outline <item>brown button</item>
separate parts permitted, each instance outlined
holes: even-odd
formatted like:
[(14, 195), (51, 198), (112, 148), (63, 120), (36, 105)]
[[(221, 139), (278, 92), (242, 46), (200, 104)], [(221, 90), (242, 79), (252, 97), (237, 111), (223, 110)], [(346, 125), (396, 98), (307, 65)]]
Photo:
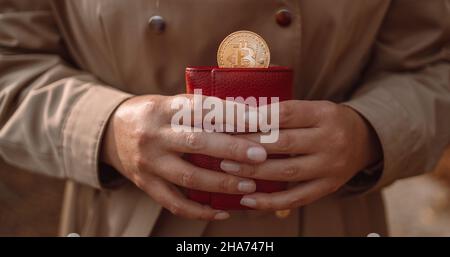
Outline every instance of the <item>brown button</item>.
[(153, 30), (155, 32), (158, 34), (159, 34), (165, 31), (166, 23), (162, 16), (152, 16), (149, 20), (148, 22), (150, 26)]
[(276, 20), (277, 23), (282, 27), (286, 27), (290, 25), (292, 21), (292, 15), (290, 11), (286, 9), (282, 9), (278, 11), (275, 16)]

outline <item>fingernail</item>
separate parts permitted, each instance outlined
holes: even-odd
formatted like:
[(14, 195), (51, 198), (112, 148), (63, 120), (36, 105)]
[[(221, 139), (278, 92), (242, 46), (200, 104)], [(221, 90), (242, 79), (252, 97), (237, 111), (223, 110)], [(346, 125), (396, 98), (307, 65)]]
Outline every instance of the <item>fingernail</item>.
[(230, 216), (230, 214), (226, 212), (218, 212), (214, 217), (215, 220), (225, 220), (229, 218)]
[(252, 147), (247, 150), (247, 156), (250, 160), (257, 161), (265, 161), (267, 157), (267, 154), (264, 148), (258, 147)]
[(255, 192), (256, 188), (256, 185), (254, 181), (242, 181), (238, 183), (238, 189), (240, 192), (249, 193)]
[(240, 171), (240, 164), (237, 163), (232, 161), (224, 160), (220, 163), (220, 167), (223, 171), (236, 174), (237, 173)]
[(246, 206), (252, 208), (256, 207), (256, 200), (252, 198), (244, 197), (243, 197), (240, 202), (241, 205)]

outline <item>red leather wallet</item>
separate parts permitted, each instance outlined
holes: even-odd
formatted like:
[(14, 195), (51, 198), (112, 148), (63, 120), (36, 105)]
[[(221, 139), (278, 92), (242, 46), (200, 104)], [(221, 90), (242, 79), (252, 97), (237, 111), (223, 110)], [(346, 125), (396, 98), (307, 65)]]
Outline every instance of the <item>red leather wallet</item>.
[[(199, 67), (186, 68), (186, 81), (187, 93), (193, 94), (195, 89), (202, 89), (202, 94), (206, 96), (214, 96), (223, 99), (227, 97), (254, 97), (257, 99), (260, 97), (268, 97), (269, 102), (271, 97), (279, 97), (280, 102), (292, 99), (292, 86), (293, 74), (291, 69), (284, 67), (254, 68), (249, 69), (235, 68)], [(226, 194), (205, 192), (194, 190), (188, 190), (187, 193), (189, 198), (197, 202), (209, 205), (216, 209), (227, 210), (237, 210), (250, 209), (241, 205), (240, 202), (242, 195), (230, 195)], [(221, 159), (195, 154), (187, 154), (186, 159), (198, 167), (204, 168), (221, 172), (220, 165)], [(256, 191), (269, 193), (284, 190), (286, 187), (286, 183), (280, 182), (256, 180)], [(284, 156), (276, 155), (268, 158), (283, 158)]]

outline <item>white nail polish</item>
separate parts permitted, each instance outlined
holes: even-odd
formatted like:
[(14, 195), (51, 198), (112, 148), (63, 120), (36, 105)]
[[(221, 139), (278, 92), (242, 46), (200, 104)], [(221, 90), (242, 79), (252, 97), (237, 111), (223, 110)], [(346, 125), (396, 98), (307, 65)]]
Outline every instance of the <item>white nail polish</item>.
[(226, 172), (235, 174), (239, 172), (240, 170), (240, 164), (232, 161), (224, 160), (220, 163), (220, 168), (224, 171)]
[(244, 206), (246, 206), (252, 208), (256, 207), (256, 200), (252, 198), (245, 197), (241, 199), (240, 204)]
[(214, 217), (215, 220), (224, 220), (229, 218), (231, 216), (226, 212), (218, 212)]
[(251, 160), (261, 162), (266, 160), (267, 156), (267, 154), (264, 148), (258, 147), (252, 147), (247, 150), (247, 157)]

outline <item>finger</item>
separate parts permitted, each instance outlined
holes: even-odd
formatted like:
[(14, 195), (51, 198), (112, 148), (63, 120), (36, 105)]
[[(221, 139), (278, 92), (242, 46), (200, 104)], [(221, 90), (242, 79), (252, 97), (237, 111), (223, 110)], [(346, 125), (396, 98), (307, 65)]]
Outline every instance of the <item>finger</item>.
[(146, 179), (140, 183), (140, 187), (158, 203), (175, 215), (191, 219), (214, 220), (223, 220), (229, 218), (230, 216), (228, 212), (213, 209), (207, 205), (203, 205), (193, 201), (186, 199), (184, 195), (174, 186), (155, 176), (150, 175), (146, 175)]
[(246, 163), (259, 163), (265, 161), (267, 157), (267, 151), (259, 144), (249, 140), (222, 133), (192, 132), (176, 132), (172, 131), (172, 128), (166, 128), (162, 131), (169, 149), (177, 152), (202, 154), (218, 158), (233, 160)]
[(168, 155), (152, 165), (153, 167), (153, 173), (175, 184), (186, 188), (199, 190), (202, 191), (223, 193), (230, 194), (240, 194), (253, 193), (256, 189), (256, 185), (253, 180), (242, 178), (221, 172), (213, 171), (197, 167), (184, 160), (177, 156), (170, 156)]
[(304, 183), (285, 191), (270, 193), (257, 193), (243, 197), (241, 201), (241, 205), (259, 210), (281, 210), (292, 209), (309, 204), (335, 191), (335, 188), (329, 180), (316, 180)]
[[(267, 154), (310, 154), (314, 153), (318, 151), (319, 146), (318, 142), (321, 137), (321, 130), (318, 128), (308, 128), (304, 129), (285, 129), (279, 131), (278, 139), (275, 143), (262, 144), (266, 150)], [(250, 140), (254, 142), (260, 142), (262, 134), (258, 133), (251, 134), (239, 135), (237, 136), (243, 138)]]
[(281, 102), (279, 106), (279, 128), (308, 128), (315, 127), (319, 123), (320, 119), (320, 115), (322, 107), (323, 102), (319, 101), (305, 101), (294, 100), (290, 101)]
[(305, 156), (301, 156), (283, 159), (270, 159), (261, 164), (253, 165), (243, 164), (227, 160), (223, 160), (220, 166), (223, 171), (236, 176), (262, 180), (296, 182), (312, 180), (323, 176), (323, 171), (322, 162), (316, 155), (307, 155)]

